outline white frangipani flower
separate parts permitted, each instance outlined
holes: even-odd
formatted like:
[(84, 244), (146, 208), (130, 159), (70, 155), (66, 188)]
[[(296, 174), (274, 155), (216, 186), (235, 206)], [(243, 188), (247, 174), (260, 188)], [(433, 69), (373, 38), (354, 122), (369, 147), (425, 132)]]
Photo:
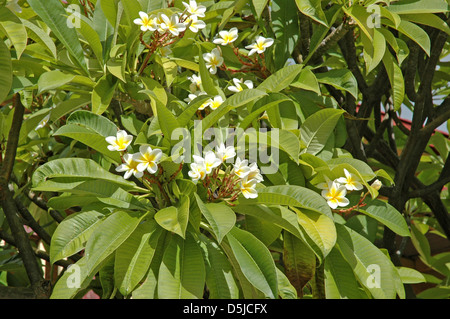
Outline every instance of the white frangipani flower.
[(262, 182), (264, 179), (260, 172), (260, 170), (257, 165), (255, 161), (254, 163), (253, 163), (249, 165), (250, 171), (246, 178), (249, 180), (254, 180), (258, 183)]
[(140, 10), (139, 14), (140, 18), (135, 19), (133, 22), (138, 25), (140, 25), (140, 29), (144, 32), (148, 30), (149, 31), (154, 31), (157, 29), (157, 25), (156, 16), (152, 15), (150, 16), (146, 13)]
[(50, 113), (48, 113), (38, 124), (35, 129), (36, 130), (40, 129), (46, 126), (50, 118)]
[(195, 0), (190, 0), (189, 3), (183, 2), (182, 3), (185, 7), (187, 12), (192, 16), (201, 17), (205, 17), (205, 15), (206, 7), (202, 5), (198, 5)]
[(257, 181), (254, 179), (248, 179), (248, 177), (243, 178), (240, 183), (240, 188), (241, 192), (245, 198), (249, 199), (258, 197), (258, 194), (256, 188)]
[(234, 167), (232, 172), (237, 176), (242, 179), (246, 177), (250, 172), (251, 170), (249, 166), (248, 165), (248, 160), (242, 160), (238, 157), (237, 157), (235, 162)]
[(341, 177), (335, 180), (339, 183), (344, 185), (346, 189), (350, 191), (355, 190), (359, 190), (363, 189), (363, 185), (359, 182), (359, 178), (355, 175), (349, 172), (344, 167), (344, 171), (345, 177)]
[(219, 37), (213, 40), (213, 43), (222, 45), (223, 46), (233, 43), (238, 37), (238, 29), (235, 27), (229, 30), (230, 31), (223, 30), (219, 32)]
[(221, 57), (221, 52), (216, 48), (215, 48), (209, 53), (205, 53), (203, 54), (203, 58), (205, 61), (206, 66), (209, 70), (211, 74), (216, 74), (217, 70), (217, 68), (221, 66), (223, 64), (224, 60), (222, 56)]
[(130, 154), (126, 154), (122, 157), (125, 162), (118, 166), (116, 169), (117, 172), (125, 172), (124, 177), (126, 179), (127, 179), (133, 175), (138, 178), (140, 178), (143, 176), (143, 172), (138, 169), (139, 162), (135, 161), (134, 159), (134, 155)]
[(162, 30), (167, 31), (169, 31), (172, 35), (177, 36), (182, 32), (186, 30), (186, 26), (184, 23), (180, 23), (179, 21), (179, 17), (177, 14), (173, 14), (170, 18), (166, 15), (162, 13), (161, 18), (163, 21), (160, 26)]
[(243, 79), (233, 78), (233, 80), (234, 86), (228, 86), (228, 90), (238, 93), (237, 92), (243, 91), (244, 87), (243, 88), (242, 83), (246, 88), (251, 89), (253, 88), (253, 83), (251, 80), (247, 80), (243, 82)]
[(349, 201), (345, 196), (347, 192), (345, 186), (341, 185), (333, 180), (328, 190), (323, 190), (321, 194), (327, 201), (327, 203), (332, 209), (336, 209), (338, 206), (341, 207), (347, 206), (349, 203)]
[(224, 101), (222, 97), (219, 94), (212, 99), (210, 99), (208, 103), (211, 109), (214, 110), (218, 108)]
[(192, 16), (188, 18), (183, 22), (189, 27), (189, 28), (192, 32), (197, 33), (200, 29), (204, 29), (206, 27), (206, 23), (203, 21), (198, 19), (197, 16)]
[(198, 181), (199, 180), (203, 180), (206, 176), (206, 170), (205, 163), (203, 162), (201, 163), (191, 163), (190, 166), (191, 170), (187, 173), (196, 184)]
[(132, 135), (128, 135), (126, 131), (122, 130), (118, 131), (116, 136), (109, 136), (104, 139), (111, 145), (107, 146), (110, 151), (125, 151), (130, 144), (133, 138), (133, 136)]
[(209, 174), (211, 173), (214, 168), (218, 167), (222, 163), (220, 159), (216, 157), (215, 153), (213, 151), (209, 151), (205, 154), (204, 158), (206, 173)]
[(198, 75), (193, 74), (192, 76), (188, 77), (188, 81), (189, 79), (191, 82), (189, 89), (190, 87), (191, 92), (196, 92), (194, 91), (200, 90), (202, 81), (201, 82), (201, 77)]
[(216, 156), (223, 162), (224, 162), (228, 159), (232, 158), (235, 156), (236, 156), (235, 148), (232, 146), (228, 146), (227, 148), (223, 142), (216, 147)]
[[(207, 93), (202, 91), (197, 91), (193, 93), (191, 93), (187, 96), (189, 97), (183, 100), (187, 102), (187, 103), (191, 103), (193, 100), (199, 96), (203, 95), (207, 95)], [(203, 110), (207, 105), (208, 107), (208, 103), (206, 102), (202, 104)]]
[(163, 154), (160, 149), (155, 149), (153, 150), (150, 146), (146, 145), (141, 145), (139, 149), (139, 153), (134, 154), (133, 157), (134, 160), (139, 163), (137, 169), (142, 172), (146, 170), (152, 174), (156, 173), (158, 168), (158, 164)]
[(266, 38), (262, 36), (258, 36), (258, 37), (254, 43), (245, 47), (245, 48), (250, 49), (250, 53), (249, 51), (248, 56), (250, 56), (254, 54), (255, 53), (261, 54), (262, 53), (275, 42), (274, 41), (272, 38)]

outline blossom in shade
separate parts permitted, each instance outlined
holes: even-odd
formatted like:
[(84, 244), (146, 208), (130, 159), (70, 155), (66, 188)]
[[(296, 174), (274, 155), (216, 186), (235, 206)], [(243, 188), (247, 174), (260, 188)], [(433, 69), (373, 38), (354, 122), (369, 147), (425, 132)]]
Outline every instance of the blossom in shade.
[(380, 180), (376, 179), (371, 185), (371, 187), (377, 190), (379, 190), (381, 188), (382, 184), (382, 182)]
[(248, 56), (250, 56), (254, 54), (255, 53), (261, 54), (262, 53), (269, 47), (274, 43), (274, 40), (270, 38), (266, 38), (262, 36), (258, 36), (258, 37), (254, 43), (245, 47), (245, 48), (250, 49)]
[(203, 56), (204, 61), (205, 59), (205, 64), (206, 66), (209, 70), (211, 74), (216, 74), (217, 72), (217, 68), (221, 66), (223, 64), (224, 60), (220, 52), (217, 48), (215, 48), (209, 53), (204, 53)]
[(222, 162), (219, 158), (218, 159), (213, 151), (209, 151), (205, 153), (204, 159), (205, 165), (205, 169), (207, 174), (210, 174), (214, 168), (218, 167)]
[(256, 163), (255, 162), (249, 165), (250, 171), (246, 178), (249, 180), (256, 180), (257, 183), (259, 183), (263, 181), (264, 180)]
[(219, 37), (213, 40), (213, 43), (222, 45), (223, 46), (233, 43), (238, 37), (238, 29), (234, 27), (235, 28), (230, 29), (229, 31), (223, 30), (219, 32)]
[(156, 173), (158, 168), (158, 164), (161, 158), (163, 153), (160, 149), (153, 149), (147, 145), (141, 145), (139, 149), (139, 153), (134, 154), (134, 160), (139, 163), (137, 169), (142, 172), (146, 170), (152, 174)]
[(191, 92), (195, 92), (195, 91), (200, 89), (202, 81), (201, 82), (201, 77), (198, 75), (193, 74), (192, 76), (188, 77), (188, 81), (189, 79), (191, 82), (189, 89), (190, 87)]
[(111, 151), (125, 151), (130, 144), (133, 138), (133, 136), (132, 135), (128, 135), (126, 131), (122, 130), (121, 130), (117, 132), (116, 136), (109, 136), (104, 139), (111, 145), (106, 146)]
[[(228, 90), (229, 90), (236, 93), (244, 90), (244, 87), (249, 88), (247, 89), (252, 89), (253, 87), (253, 82), (250, 80), (243, 81), (243, 79), (233, 78), (233, 81), (234, 85), (232, 86), (228, 86)], [(243, 88), (242, 83), (244, 86)]]
[(129, 154), (125, 154), (123, 157), (124, 163), (123, 163), (116, 168), (117, 173), (118, 172), (125, 172), (124, 177), (126, 179), (130, 178), (132, 174), (133, 175), (138, 178), (140, 178), (143, 176), (143, 172), (138, 169), (139, 162), (135, 161), (134, 156), (135, 155)]
[(50, 113), (48, 113), (38, 124), (35, 129), (36, 130), (40, 129), (46, 126), (48, 122), (50, 119)]
[(335, 209), (338, 207), (344, 207), (348, 205), (349, 204), (349, 200), (345, 197), (347, 192), (347, 190), (344, 185), (340, 185), (340, 184), (334, 181), (330, 183), (330, 185), (329, 189), (323, 189), (321, 195), (327, 200), (327, 204), (333, 209)]
[(345, 177), (341, 177), (335, 180), (339, 183), (344, 185), (346, 189), (350, 191), (355, 190), (359, 190), (363, 189), (363, 185), (361, 184), (359, 179), (356, 175), (349, 172), (344, 167), (344, 171)]

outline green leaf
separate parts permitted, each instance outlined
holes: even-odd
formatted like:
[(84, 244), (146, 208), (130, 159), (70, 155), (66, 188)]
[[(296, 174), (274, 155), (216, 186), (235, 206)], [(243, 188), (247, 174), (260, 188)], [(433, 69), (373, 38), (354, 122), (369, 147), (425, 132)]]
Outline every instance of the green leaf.
[(252, 3), (254, 7), (258, 18), (261, 18), (261, 15), (264, 9), (268, 2), (268, 0), (252, 0)]
[(127, 239), (116, 251), (114, 269), (115, 283), (122, 295), (128, 296), (135, 288), (144, 277), (147, 272), (155, 252), (162, 230), (163, 229), (159, 228), (154, 220), (144, 220)]
[(67, 13), (59, 0), (48, 0), (44, 1), (38, 0), (29, 0), (28, 2), (31, 7), (39, 16), (42, 20), (51, 30), (73, 57), (78, 65), (86, 74), (89, 74), (81, 45), (78, 38), (75, 28), (68, 27), (67, 22)]
[(97, 114), (101, 114), (105, 112), (109, 105), (114, 95), (116, 87), (118, 82), (116, 81), (113, 82), (113, 79), (111, 75), (105, 75), (100, 78), (96, 84), (92, 93), (92, 112)]
[(266, 103), (261, 107), (252, 112), (248, 115), (241, 121), (239, 122), (238, 127), (239, 127), (245, 130), (252, 122), (255, 119), (261, 115), (262, 113), (271, 108), (278, 105), (283, 102), (288, 101), (289, 101), (289, 98), (285, 98), (277, 99), (277, 100)]
[(94, 29), (92, 25), (92, 21), (86, 17), (80, 14), (80, 27), (76, 29), (89, 45), (101, 67), (103, 67), (103, 50), (99, 35)]
[(449, 8), (448, 2), (447, 4), (445, 0), (401, 0), (403, 1), (391, 3), (388, 7), (387, 5), (387, 9), (392, 12), (399, 14), (416, 14), (431, 13), (448, 12)]
[(85, 248), (85, 244), (94, 230), (101, 224), (104, 214), (94, 210), (71, 214), (59, 224), (52, 236), (50, 248), (50, 261), (52, 264), (56, 261), (71, 256)]
[(277, 186), (270, 186), (258, 190), (258, 197), (254, 199), (239, 199), (239, 205), (252, 205), (256, 204), (277, 205), (282, 205), (308, 209), (332, 218), (331, 210), (324, 198), (312, 190), (301, 186), (293, 185), (281, 185)]
[(91, 235), (86, 245), (85, 254), (87, 260), (86, 263), (86, 267), (89, 273), (94, 272), (101, 266), (102, 262), (116, 250), (133, 232), (148, 213), (136, 212), (116, 211), (105, 219), (99, 228), (98, 226)]
[(155, 215), (155, 219), (158, 224), (165, 229), (172, 232), (177, 234), (183, 238), (185, 238), (186, 230), (188, 224), (189, 214), (189, 197), (185, 195), (181, 195), (179, 207), (172, 206), (164, 208), (158, 211)]
[(203, 250), (206, 272), (206, 282), (209, 292), (209, 299), (239, 299), (239, 289), (236, 280), (233, 275), (232, 265), (225, 254), (217, 244), (216, 242), (202, 235), (200, 244)]
[[(386, 40), (381, 32), (374, 28), (373, 33), (373, 40), (365, 41), (363, 46), (364, 50), (364, 56), (366, 63), (366, 74), (368, 74), (377, 67), (380, 62), (381, 62), (383, 57), (385, 53), (386, 45)], [(361, 33), (361, 35), (364, 40), (365, 35)]]
[(305, 147), (301, 153), (309, 153), (315, 155), (319, 153), (322, 150), (337, 124), (339, 119), (344, 112), (344, 110), (327, 108), (316, 112), (307, 118), (300, 127), (300, 134), (302, 143), (304, 143)]
[(327, 84), (341, 90), (347, 91), (357, 99), (358, 99), (358, 88), (356, 79), (350, 70), (346, 69), (335, 69), (323, 73), (319, 73), (315, 74), (317, 79), (319, 83)]
[(399, 110), (403, 102), (405, 95), (405, 87), (403, 75), (401, 69), (396, 62), (393, 57), (389, 50), (386, 50), (383, 59), (383, 63), (385, 67), (391, 86), (393, 93), (394, 106), (394, 110)]
[(392, 299), (396, 298), (397, 290), (397, 282), (401, 281), (397, 270), (385, 254), (364, 237), (343, 225), (336, 224), (337, 234), (337, 246), (345, 259), (352, 269), (360, 284), (368, 290), (375, 299)]
[(57, 50), (54, 41), (43, 29), (39, 27), (35, 24), (25, 19), (21, 19), (22, 24), (28, 29), (27, 33), (29, 38), (33, 39), (36, 42), (40, 43), (45, 46), (48, 50), (53, 56), (56, 61), (57, 57)]
[(335, 246), (330, 252), (325, 260), (324, 272), (325, 280), (325, 291), (327, 299), (367, 299), (367, 296), (360, 286), (355, 276), (351, 267), (343, 257), (339, 251)]
[(410, 268), (406, 267), (397, 267), (400, 276), (403, 283), (406, 284), (412, 284), (423, 283), (427, 282), (425, 276), (420, 272), (415, 269)]
[(252, 234), (244, 230), (234, 227), (226, 236), (227, 240), (243, 274), (252, 285), (262, 292), (269, 298), (275, 299), (278, 294), (278, 289), (276, 269), (273, 259), (267, 247), (263, 244)]
[(316, 77), (314, 73), (312, 72), (311, 67), (307, 67), (303, 68), (298, 77), (295, 81), (291, 83), (291, 87), (292, 86), (306, 90), (312, 91), (318, 94), (320, 94), (320, 87)]
[(42, 183), (53, 178), (70, 177), (77, 177), (89, 180), (107, 181), (125, 188), (133, 188), (135, 184), (132, 182), (124, 180), (123, 177), (110, 173), (94, 161), (90, 159), (76, 158), (63, 158), (50, 161), (36, 169), (32, 177), (32, 186), (37, 187)]
[(410, 233), (405, 218), (392, 206), (385, 202), (375, 199), (366, 199), (365, 202), (368, 205), (363, 208), (358, 210), (367, 215), (377, 220), (389, 228), (394, 232), (403, 237), (410, 237)]
[(224, 204), (220, 204), (214, 203), (204, 204), (198, 195), (194, 193), (195, 199), (196, 197), (196, 202), (202, 214), (206, 219), (211, 227), (218, 242), (220, 244), (225, 236), (234, 226), (236, 221), (236, 217), (234, 212), (229, 207)]
[(202, 133), (204, 133), (207, 129), (211, 127), (218, 121), (226, 114), (232, 110), (240, 106), (244, 105), (260, 98), (266, 95), (265, 92), (258, 89), (252, 89), (250, 90), (244, 90), (233, 95), (226, 99), (221, 105), (202, 120)]
[(284, 89), (290, 85), (301, 71), (304, 65), (299, 65), (290, 65), (282, 68), (271, 75), (262, 82), (256, 89), (267, 92), (278, 92)]
[(298, 32), (299, 28), (298, 17), (298, 11), (295, 3), (291, 1), (276, 0), (271, 2), (271, 16), (272, 22), (271, 24), (276, 40), (273, 51), (275, 69), (279, 69), (284, 66), (287, 60), (291, 55), (297, 43), (299, 36)]
[(306, 240), (310, 247), (312, 247), (314, 252), (319, 256), (321, 262), (329, 253), (334, 246), (336, 242), (337, 235), (335, 225), (333, 219), (317, 212), (305, 210), (301, 210), (291, 207), (292, 210), (296, 213), (299, 224), (307, 237)]
[(446, 22), (436, 15), (431, 13), (425, 13), (421, 12), (420, 14), (402, 14), (401, 18), (408, 21), (424, 25), (430, 26), (437, 29), (442, 31), (450, 35), (450, 28), (448, 24)]
[(159, 269), (158, 284), (158, 297), (161, 299), (199, 299), (203, 297), (204, 286), (206, 274), (201, 248), (197, 242), (189, 232), (184, 240), (178, 236), (171, 236), (168, 244), (165, 249), (161, 264)]
[(27, 41), (28, 37), (26, 29), (19, 18), (9, 9), (6, 7), (0, 7), (0, 31), (2, 28), (14, 46), (17, 55), (17, 59), (20, 58), (27, 45)]
[(283, 262), (285, 270), (285, 273), (290, 282), (296, 289), (297, 295), (302, 296), (303, 294), (303, 287), (314, 277), (316, 265), (316, 257), (314, 252), (302, 241), (287, 232), (283, 232)]
[(58, 70), (54, 70), (54, 71), (47, 72), (42, 74), (39, 78), (38, 83), (38, 94), (42, 93), (46, 91), (58, 88), (70, 82), (74, 79), (75, 75), (74, 74), (70, 74), (64, 73)]
[(296, 3), (299, 10), (304, 14), (314, 20), (325, 26), (328, 26), (327, 18), (326, 18), (325, 14), (322, 9), (322, 7), (321, 0), (295, 0)]
[(67, 120), (66, 124), (58, 129), (54, 134), (57, 136), (65, 136), (71, 138), (80, 142), (103, 154), (117, 163), (121, 163), (122, 161), (119, 152), (115, 151), (111, 151), (107, 149), (108, 144), (105, 139), (108, 136), (115, 136), (118, 130), (115, 124), (106, 118), (97, 114), (88, 111), (80, 110), (71, 114)]
[(10, 53), (9, 49), (5, 45), (3, 40), (0, 40), (0, 70), (2, 70), (0, 73), (0, 103), (4, 101), (9, 94), (12, 86), (13, 77), (11, 59)]
[(420, 27), (413, 23), (403, 20), (402, 20), (399, 25), (397, 29), (397, 30), (405, 35), (418, 44), (425, 52), (429, 57), (430, 55), (431, 45), (431, 41), (427, 33)]

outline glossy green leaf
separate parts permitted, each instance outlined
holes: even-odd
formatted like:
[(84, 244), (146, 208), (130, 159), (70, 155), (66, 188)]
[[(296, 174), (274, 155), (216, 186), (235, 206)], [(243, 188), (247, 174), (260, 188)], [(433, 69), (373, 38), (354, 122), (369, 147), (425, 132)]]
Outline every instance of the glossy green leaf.
[(121, 294), (128, 296), (135, 288), (144, 277), (147, 272), (155, 252), (162, 230), (163, 229), (159, 228), (154, 220), (144, 220), (124, 242), (116, 251), (115, 256), (114, 274), (115, 278), (115, 282)]
[(324, 147), (328, 139), (336, 126), (339, 119), (344, 112), (343, 110), (337, 109), (330, 109), (326, 109), (320, 110), (307, 118), (303, 123), (300, 128), (301, 140), (305, 147), (302, 152), (304, 152), (315, 155), (319, 153)]
[(236, 221), (236, 217), (234, 212), (229, 207), (224, 204), (211, 203), (207, 204), (203, 203), (200, 197), (194, 192), (195, 199), (196, 197), (196, 202), (202, 214), (205, 218), (211, 227), (218, 242), (220, 244), (223, 239), (228, 232), (234, 227)]
[(252, 0), (252, 3), (254, 7), (258, 18), (260, 18), (263, 11), (268, 2), (268, 0)]
[(166, 246), (159, 270), (158, 283), (158, 298), (165, 299), (199, 299), (203, 297), (204, 286), (205, 282), (206, 272), (201, 249), (199, 245), (192, 235), (188, 233), (185, 240), (178, 236), (171, 236), (167, 246)]
[(398, 2), (394, 2), (386, 8), (390, 11), (399, 14), (416, 14), (429, 13), (448, 12), (449, 8), (448, 2), (447, 4), (445, 0), (405, 0)]
[(256, 89), (267, 92), (278, 92), (284, 89), (290, 85), (301, 71), (304, 65), (299, 65), (290, 65), (282, 68), (271, 75), (262, 82)]
[(112, 99), (114, 95), (117, 84), (117, 81), (113, 80), (111, 75), (105, 75), (100, 78), (96, 84), (92, 93), (92, 112), (97, 113), (95, 114), (100, 114), (104, 113), (109, 106)]
[(27, 45), (28, 35), (25, 27), (22, 22), (11, 10), (6, 7), (0, 7), (0, 30), (4, 31), (14, 46), (17, 55), (17, 59), (19, 59), (24, 51)]
[(398, 288), (396, 284), (400, 279), (398, 272), (392, 263), (385, 254), (361, 235), (343, 225), (336, 224), (337, 234), (337, 246), (347, 262), (353, 270), (360, 284), (366, 288), (375, 299), (392, 299), (396, 297)]
[(333, 69), (323, 73), (319, 73), (315, 74), (317, 79), (319, 83), (327, 84), (335, 87), (335, 88), (349, 92), (352, 95), (357, 99), (358, 97), (358, 88), (356, 79), (353, 75), (351, 71), (347, 69)]
[(324, 272), (325, 282), (325, 293), (327, 299), (367, 299), (368, 297), (364, 292), (362, 288), (359, 284), (351, 267), (343, 257), (337, 248), (335, 247), (330, 252), (325, 260)]
[(276, 269), (274, 262), (267, 247), (263, 244), (255, 237), (250, 233), (244, 230), (239, 229), (235, 227), (226, 236), (229, 244), (239, 265), (242, 272), (251, 284), (266, 295), (269, 298), (275, 299), (278, 295), (277, 291), (278, 289)]
[(189, 214), (189, 197), (183, 195), (180, 200), (179, 207), (172, 206), (164, 208), (158, 211), (155, 215), (155, 219), (158, 224), (165, 229), (169, 231), (173, 232), (177, 234), (183, 238), (185, 238), (186, 230), (188, 224)]
[(8, 95), (10, 91), (12, 84), (13, 78), (12, 69), (11, 58), (9, 50), (6, 46), (3, 41), (0, 41), (0, 68), (3, 72), (0, 72), (0, 101), (3, 102)]
[(325, 14), (322, 9), (322, 7), (321, 0), (295, 0), (296, 4), (297, 4), (298, 8), (302, 13), (325, 26), (328, 26), (327, 18), (326, 18)]
[(404, 80), (402, 72), (400, 68), (392, 56), (392, 55), (387, 49), (383, 58), (383, 63), (385, 67), (391, 86), (393, 93), (394, 106), (394, 110), (399, 110), (403, 102), (405, 95), (405, 87)]
[(134, 183), (123, 179), (123, 177), (113, 174), (107, 171), (94, 161), (90, 159), (76, 158), (63, 158), (50, 161), (39, 167), (34, 173), (32, 177), (32, 186), (35, 187), (48, 180), (53, 178), (70, 177), (76, 177), (88, 180), (96, 180), (100, 181), (105, 180), (124, 187), (129, 188), (134, 186)]
[(283, 237), (283, 262), (286, 275), (290, 282), (296, 289), (297, 295), (302, 296), (303, 294), (303, 287), (314, 277), (316, 266), (316, 257), (313, 251), (302, 241), (287, 232), (284, 232)]
[(368, 204), (359, 210), (363, 213), (377, 220), (386, 226), (399, 235), (403, 237), (410, 237), (410, 233), (405, 218), (393, 207), (387, 203), (380, 200), (374, 199), (366, 199), (364, 203)]
[(50, 261), (52, 264), (56, 261), (71, 256), (85, 248), (85, 244), (94, 230), (101, 224), (104, 214), (94, 210), (92, 210), (73, 214), (64, 219), (57, 227), (52, 237), (50, 248)]
[(75, 28), (68, 27), (67, 13), (59, 0), (48, 0), (44, 1), (40, 0), (29, 0), (28, 2), (31, 7), (47, 25), (68, 51), (73, 57), (78, 65), (87, 75), (88, 73), (87, 65), (84, 57), (83, 50), (79, 41)]
[(94, 271), (102, 264), (107, 257), (114, 253), (119, 246), (130, 236), (146, 215), (146, 213), (138, 212), (116, 211), (109, 216), (102, 222), (101, 226), (96, 228), (89, 238), (85, 248), (86, 266), (89, 272)]
[(206, 282), (209, 292), (209, 299), (235, 299), (239, 298), (239, 291), (238, 284), (233, 275), (232, 265), (225, 254), (217, 244), (216, 242), (205, 236), (201, 236), (201, 244), (205, 257), (204, 257), (206, 272)]

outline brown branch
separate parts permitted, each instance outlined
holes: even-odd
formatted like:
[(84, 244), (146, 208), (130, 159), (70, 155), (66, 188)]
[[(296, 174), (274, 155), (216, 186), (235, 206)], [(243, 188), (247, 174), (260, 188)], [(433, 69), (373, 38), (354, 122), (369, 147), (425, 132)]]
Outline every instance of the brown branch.
[(343, 38), (348, 31), (349, 31), (351, 27), (347, 22), (343, 22), (343, 23), (338, 26), (339, 27), (334, 28), (332, 32), (328, 34), (320, 44), (312, 55), (310, 59), (311, 63), (316, 63), (315, 61), (328, 51), (331, 48), (337, 44), (339, 40)]

